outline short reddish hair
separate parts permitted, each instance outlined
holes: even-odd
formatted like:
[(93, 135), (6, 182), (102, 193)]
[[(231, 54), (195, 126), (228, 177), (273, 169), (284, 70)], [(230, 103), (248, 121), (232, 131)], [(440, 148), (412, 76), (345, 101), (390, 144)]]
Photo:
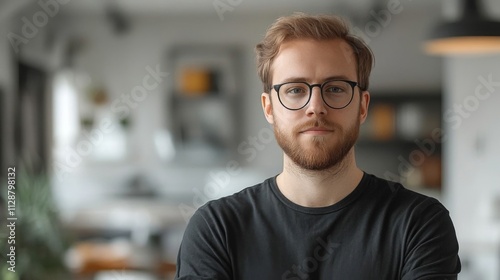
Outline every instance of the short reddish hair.
[(270, 93), (272, 87), (271, 82), (272, 78), (271, 65), (278, 54), (281, 46), (286, 41), (297, 39), (304, 39), (327, 40), (340, 38), (350, 45), (355, 56), (357, 65), (356, 69), (358, 78), (359, 88), (364, 91), (368, 89), (370, 73), (374, 63), (373, 53), (367, 44), (361, 39), (350, 33), (348, 24), (341, 17), (326, 15), (312, 16), (302, 13), (294, 13), (293, 15), (279, 18), (271, 25), (264, 38), (255, 48), (257, 56), (257, 66), (258, 74), (264, 86), (264, 92)]

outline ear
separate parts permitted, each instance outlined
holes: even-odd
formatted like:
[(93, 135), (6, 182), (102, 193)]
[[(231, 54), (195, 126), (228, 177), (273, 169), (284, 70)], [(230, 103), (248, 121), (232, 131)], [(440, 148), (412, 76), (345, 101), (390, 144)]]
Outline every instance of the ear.
[(261, 101), (264, 114), (266, 119), (270, 124), (274, 124), (274, 118), (272, 112), (272, 107), (271, 96), (269, 93), (265, 93), (265, 92), (261, 94)]
[(368, 114), (368, 110), (370, 101), (370, 93), (367, 91), (363, 91), (360, 96), (361, 100), (360, 101), (360, 108), (359, 112), (360, 116), (360, 124), (364, 123), (366, 119)]

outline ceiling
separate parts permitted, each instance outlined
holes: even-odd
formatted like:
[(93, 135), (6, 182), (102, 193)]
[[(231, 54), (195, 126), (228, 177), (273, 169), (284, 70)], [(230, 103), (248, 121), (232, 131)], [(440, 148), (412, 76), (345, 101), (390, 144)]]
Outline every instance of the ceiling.
[(124, 13), (136, 15), (173, 14), (194, 14), (213, 13), (217, 7), (220, 9), (227, 9), (232, 12), (246, 12), (251, 13), (260, 12), (278, 12), (284, 9), (302, 10), (311, 8), (321, 10), (330, 9), (335, 5), (344, 5), (348, 3), (351, 7), (360, 9), (371, 5), (378, 0), (338, 0), (334, 1), (330, 0), (276, 0), (272, 1), (266, 0), (172, 0), (145, 0), (141, 1), (133, 0), (122, 0), (90, 1), (76, 1), (69, 7), (68, 12), (87, 13), (100, 13), (106, 5), (117, 5)]
[[(325, 12), (336, 11), (350, 14), (363, 13), (367, 13), (372, 10), (379, 10), (386, 7), (390, 3), (399, 3), (408, 10), (417, 9), (433, 9), (440, 8), (442, 2), (448, 2), (456, 0), (444, 0), (440, 1), (432, 0), (314, 0), (199, 0), (87, 0), (80, 1), (72, 0), (66, 0), (68, 4), (61, 4), (65, 8), (60, 10), (65, 14), (72, 15), (97, 15), (105, 13), (106, 7), (113, 6), (117, 7), (121, 12), (131, 16), (174, 15), (203, 14), (212, 14), (216, 12), (216, 8), (225, 9), (238, 14), (273, 13), (296, 11)], [(29, 5), (36, 6), (38, 1), (30, 0), (0, 0), (0, 18), (11, 15)], [(490, 2), (498, 2), (495, 0), (487, 0)], [(36, 9), (40, 7), (33, 7)]]
[[(366, 14), (373, 10), (379, 10), (386, 7), (390, 3), (398, 3), (407, 10), (429, 11), (439, 9), (447, 16), (452, 17), (458, 13), (459, 4), (462, 0), (375, 0), (258, 0), (133, 0), (85, 0), (81, 1), (71, 0), (65, 0), (68, 2), (61, 11), (69, 15), (97, 15), (105, 13), (106, 7), (115, 6), (122, 12), (131, 16), (174, 15), (211, 14), (216, 13), (216, 6), (222, 9), (226, 8), (230, 11), (239, 14), (272, 13), (295, 11), (324, 12), (335, 11), (348, 14)], [(13, 14), (25, 7), (31, 5), (37, 5), (37, 1), (31, 0), (0, 0), (0, 19)], [(482, 2), (486, 13), (500, 19), (500, 0), (477, 0)]]

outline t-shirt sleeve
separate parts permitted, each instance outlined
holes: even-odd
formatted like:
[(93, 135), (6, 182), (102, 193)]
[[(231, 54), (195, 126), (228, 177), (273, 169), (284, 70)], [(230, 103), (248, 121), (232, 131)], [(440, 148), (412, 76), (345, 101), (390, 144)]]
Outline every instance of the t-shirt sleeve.
[(217, 280), (231, 280), (231, 270), (230, 261), (225, 244), (225, 235), (224, 230), (217, 221), (217, 217), (204, 206), (196, 211), (191, 218), (185, 231), (178, 255), (177, 260), (177, 268), (175, 280), (200, 280), (204, 279)]
[(457, 275), (461, 269), (461, 265), (458, 253), (458, 244), (454, 227), (448, 212), (445, 207), (435, 200), (432, 199), (433, 203), (427, 203), (412, 214), (411, 222), (408, 226), (406, 239), (404, 259), (404, 265), (402, 273), (402, 280), (430, 279), (434, 280), (457, 279)]

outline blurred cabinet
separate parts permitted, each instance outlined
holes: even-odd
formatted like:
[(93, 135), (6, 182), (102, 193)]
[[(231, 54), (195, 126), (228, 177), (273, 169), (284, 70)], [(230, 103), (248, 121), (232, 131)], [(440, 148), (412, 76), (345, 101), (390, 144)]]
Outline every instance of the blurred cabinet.
[(167, 64), (172, 79), (168, 89), (169, 99), (170, 126), (175, 140), (177, 159), (195, 163), (211, 163), (229, 158), (234, 151), (239, 138), (241, 121), (240, 96), (242, 86), (241, 63), (241, 54), (239, 48), (234, 46), (194, 45), (174, 46), (168, 53), (168, 60)]
[(357, 146), (358, 154), (358, 160), (363, 168), (368, 172), (373, 173), (384, 178), (401, 182), (407, 187), (423, 191), (438, 192), (441, 187), (442, 153), (441, 145), (444, 133), (441, 128), (442, 120), (442, 104), (441, 95), (434, 93), (388, 94), (380, 95), (381, 93), (373, 92), (367, 120), (361, 127), (360, 136)]

